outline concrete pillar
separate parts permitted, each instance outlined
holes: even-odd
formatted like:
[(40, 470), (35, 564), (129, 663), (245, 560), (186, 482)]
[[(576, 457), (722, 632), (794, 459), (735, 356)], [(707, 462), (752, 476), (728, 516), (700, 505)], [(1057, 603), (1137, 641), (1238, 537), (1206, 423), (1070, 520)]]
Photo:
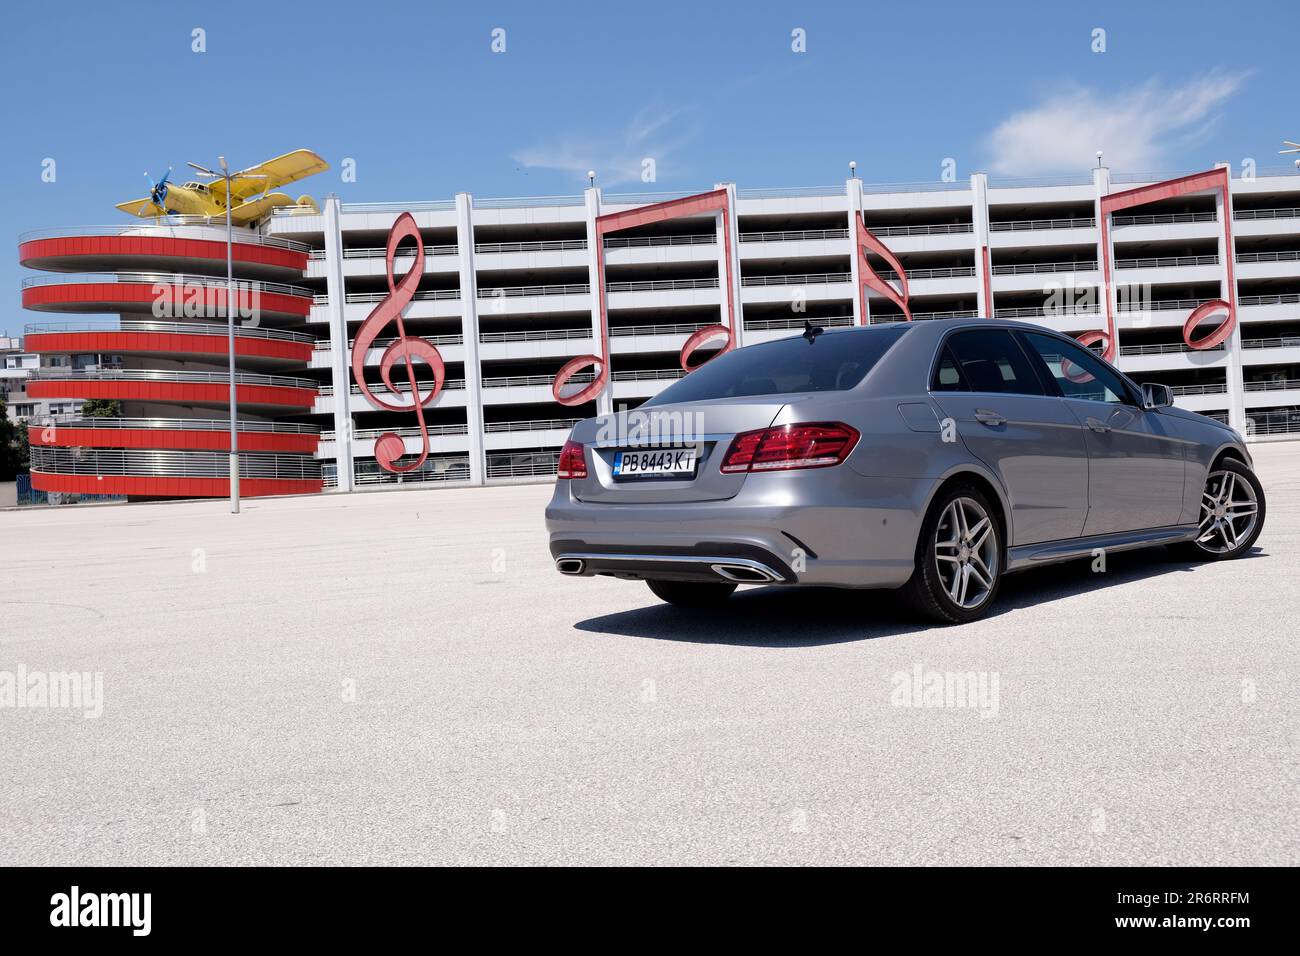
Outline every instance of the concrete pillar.
[(1098, 272), (1105, 286), (1105, 266), (1109, 262), (1110, 280), (1108, 287), (1099, 290), (1098, 305), (1101, 326), (1105, 329), (1107, 314), (1114, 316), (1114, 333), (1113, 352), (1115, 364), (1119, 366), (1120, 330), (1121, 319), (1118, 310), (1118, 299), (1116, 289), (1118, 279), (1114, 256), (1113, 231), (1108, 227), (1103, 235), (1102, 198), (1111, 193), (1111, 180), (1109, 167), (1100, 166), (1093, 168), (1094, 190), (1094, 218), (1096, 223)]
[(970, 175), (975, 273), (977, 281), (977, 312), (982, 317), (993, 318), (995, 309), (992, 292), (992, 256), (989, 237), (988, 187), (987, 174), (979, 172)]
[(353, 429), (350, 409), (351, 381), (349, 337), (345, 314), (346, 296), (343, 272), (343, 252), (341, 230), (341, 202), (335, 194), (326, 197), (324, 208), (324, 231), (328, 325), (331, 348), (331, 371), (334, 399), (334, 421), (337, 479), (337, 492), (351, 492), (354, 487)]
[(719, 183), (713, 188), (726, 190), (728, 199), (728, 220), (727, 225), (728, 241), (723, 249), (723, 230), (718, 229), (719, 257), (718, 269), (720, 300), (720, 309), (725, 309), (727, 291), (726, 286), (728, 272), (727, 266), (730, 262), (731, 287), (730, 292), (734, 306), (735, 336), (734, 346), (738, 348), (744, 345), (744, 314), (741, 287), (737, 201), (736, 187), (734, 183)]
[[(1221, 266), (1221, 289), (1220, 298), (1235, 305), (1237, 301), (1237, 289), (1232, 287), (1236, 276), (1235, 241), (1229, 242), (1227, 238), (1231, 231), (1232, 203), (1231, 199), (1232, 177), (1231, 163), (1218, 163), (1217, 168), (1226, 168), (1228, 187), (1227, 194), (1216, 192), (1216, 216), (1220, 227), (1217, 231), (1218, 253)], [(1247, 427), (1245, 403), (1240, 318), (1240, 314), (1231, 335), (1224, 343), (1226, 360), (1225, 373), (1228, 401), (1229, 426), (1245, 435)]]
[[(604, 253), (599, 244), (604, 241), (596, 234), (596, 219), (601, 215), (601, 193), (599, 187), (591, 186), (584, 191), (588, 256), (591, 321), (595, 347), (594, 352), (600, 354), (602, 350), (613, 348), (608, 338), (601, 340), (600, 301), (602, 277), (600, 273), (598, 256)], [(605, 387), (596, 397), (598, 415), (612, 414), (612, 366)], [(607, 363), (613, 362), (609, 354), (603, 354)]]
[(848, 238), (850, 269), (853, 289), (852, 304), (854, 325), (866, 325), (869, 317), (863, 314), (863, 299), (862, 282), (856, 236), (857, 222), (861, 220), (863, 213), (863, 193), (861, 180), (854, 176), (846, 180)]
[(479, 358), (479, 332), (474, 234), (472, 213), (473, 201), (470, 193), (457, 193), (455, 199), (456, 206), (460, 301), (462, 316), (461, 324), (463, 348), (470, 483), (481, 486), (485, 481), (484, 435), (481, 364)]

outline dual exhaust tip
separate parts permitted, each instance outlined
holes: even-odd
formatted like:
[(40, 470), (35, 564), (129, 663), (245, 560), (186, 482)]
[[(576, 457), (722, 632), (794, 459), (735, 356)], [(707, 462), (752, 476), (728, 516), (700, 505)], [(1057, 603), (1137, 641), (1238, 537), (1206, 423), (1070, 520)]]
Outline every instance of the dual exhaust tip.
[[(713, 573), (726, 580), (740, 584), (762, 584), (779, 582), (783, 578), (768, 569), (756, 563), (730, 563), (713, 561), (708, 566)], [(555, 566), (560, 573), (570, 576), (581, 576), (586, 570), (588, 562), (583, 558), (565, 556), (556, 560)], [(694, 559), (683, 557), (682, 562), (692, 562)]]

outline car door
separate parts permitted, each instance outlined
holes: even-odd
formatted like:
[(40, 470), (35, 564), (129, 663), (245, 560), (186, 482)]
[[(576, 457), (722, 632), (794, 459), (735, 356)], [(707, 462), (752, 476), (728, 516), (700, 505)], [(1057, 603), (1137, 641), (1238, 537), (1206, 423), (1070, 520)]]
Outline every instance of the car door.
[(1089, 455), (1089, 510), (1084, 533), (1088, 535), (1149, 529), (1177, 524), (1182, 513), (1185, 475), (1185, 446), (1170, 418), (1142, 408), (1140, 395), (1117, 373), (1092, 352), (1065, 339), (1045, 333), (1018, 332), (1028, 350), (1039, 362), (1061, 393), (1065, 403), (1083, 427)]
[(1018, 545), (1072, 538), (1082, 534), (1088, 506), (1088, 461), (1086, 444), (1079, 424), (1059, 396), (1051, 395), (1029, 358), (1007, 328), (961, 329), (945, 338), (933, 375), (930, 395), (953, 422), (968, 450), (1001, 478), (1011, 506), (1011, 544)]

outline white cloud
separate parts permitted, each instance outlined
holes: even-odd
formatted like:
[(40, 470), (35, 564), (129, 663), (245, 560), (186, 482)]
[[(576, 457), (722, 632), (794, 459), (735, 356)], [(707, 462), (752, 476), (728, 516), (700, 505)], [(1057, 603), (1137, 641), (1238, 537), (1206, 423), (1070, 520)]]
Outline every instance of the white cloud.
[(1203, 138), (1217, 117), (1220, 107), (1242, 87), (1248, 74), (1214, 72), (1180, 86), (1167, 87), (1153, 80), (1135, 89), (1107, 96), (1078, 86), (1052, 95), (1037, 106), (1011, 115), (988, 136), (988, 144), (991, 154), (990, 169), (997, 173), (1020, 176), (1085, 169), (1093, 165), (1096, 150), (1104, 150), (1104, 162), (1113, 169), (1131, 171), (1157, 170), (1168, 155)]
[(673, 123), (681, 119), (682, 111), (647, 107), (634, 116), (621, 130), (607, 134), (571, 133), (512, 153), (511, 158), (523, 167), (561, 170), (585, 180), (587, 170), (596, 170), (599, 184), (606, 187), (641, 181), (644, 159), (653, 159), (660, 175), (666, 172), (663, 168), (668, 160), (693, 134), (693, 124), (673, 132)]

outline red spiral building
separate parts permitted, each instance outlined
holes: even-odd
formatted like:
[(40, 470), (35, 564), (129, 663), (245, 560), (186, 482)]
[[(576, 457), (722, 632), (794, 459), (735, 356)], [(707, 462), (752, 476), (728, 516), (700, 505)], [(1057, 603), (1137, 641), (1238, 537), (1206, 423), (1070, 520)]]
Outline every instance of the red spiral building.
[[(21, 297), (26, 310), (81, 315), (85, 318), (28, 325), (24, 347), (43, 356), (94, 354), (120, 356), (120, 362), (84, 369), (42, 364), (27, 386), (31, 397), (117, 400), (122, 407), (120, 418), (85, 417), (55, 425), (29, 424), (32, 487), (49, 492), (125, 495), (135, 498), (228, 496), (229, 492), (229, 393), (225, 230), (199, 222), (95, 227), (33, 233), (20, 238), (20, 262), (49, 274), (26, 279)], [(316, 454), (320, 433), (307, 421), (318, 392), (317, 382), (299, 374), (310, 365), (316, 339), (305, 331), (313, 293), (290, 283), (306, 271), (307, 246), (238, 229), (233, 245), (236, 383), (241, 494), (249, 496), (319, 492), (323, 484)]]

